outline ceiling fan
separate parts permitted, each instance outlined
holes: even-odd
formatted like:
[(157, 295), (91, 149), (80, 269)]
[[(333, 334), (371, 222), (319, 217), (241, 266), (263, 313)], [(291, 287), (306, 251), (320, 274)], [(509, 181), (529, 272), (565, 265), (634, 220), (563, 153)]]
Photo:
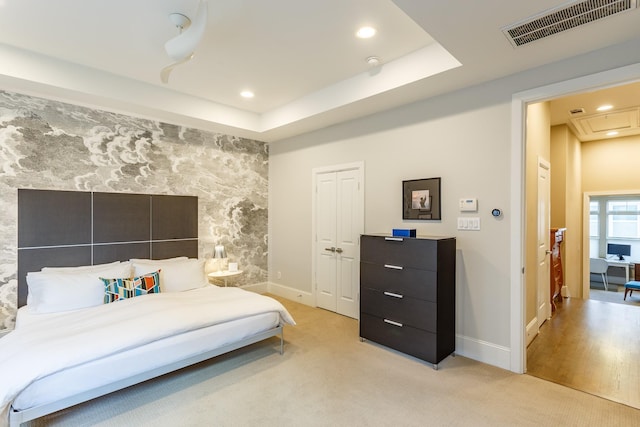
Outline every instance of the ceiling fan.
[(178, 28), (179, 34), (165, 43), (165, 50), (167, 54), (174, 62), (168, 65), (161, 70), (160, 77), (162, 82), (167, 85), (171, 71), (176, 67), (190, 60), (194, 57), (195, 51), (204, 34), (206, 27), (208, 15), (208, 6), (206, 0), (200, 0), (196, 14), (193, 21), (184, 14), (176, 13), (169, 14), (169, 18), (174, 25)]

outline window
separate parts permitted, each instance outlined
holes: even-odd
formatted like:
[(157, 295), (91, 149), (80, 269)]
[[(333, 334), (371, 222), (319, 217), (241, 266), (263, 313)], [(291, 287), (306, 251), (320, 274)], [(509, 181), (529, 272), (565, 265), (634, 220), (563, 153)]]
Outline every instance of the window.
[(599, 210), (600, 203), (596, 200), (590, 200), (590, 225), (589, 229), (591, 238), (599, 238), (599, 214), (600, 208)]
[(589, 253), (590, 257), (606, 258), (607, 254), (607, 243), (631, 244), (631, 256), (627, 258), (633, 261), (640, 259), (640, 195), (611, 195), (609, 196), (591, 196), (589, 203), (589, 236), (590, 244)]
[(636, 200), (611, 200), (607, 201), (607, 238), (616, 239), (640, 239), (640, 199)]

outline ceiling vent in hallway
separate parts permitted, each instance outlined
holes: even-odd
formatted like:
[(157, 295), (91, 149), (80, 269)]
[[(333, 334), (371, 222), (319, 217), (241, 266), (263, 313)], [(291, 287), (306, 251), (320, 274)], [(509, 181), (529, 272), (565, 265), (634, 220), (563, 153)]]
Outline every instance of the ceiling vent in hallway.
[(638, 7), (639, 0), (589, 0), (578, 2), (574, 1), (554, 9), (548, 10), (515, 24), (501, 29), (515, 48), (543, 38), (613, 15), (634, 9)]
[(640, 128), (640, 107), (634, 107), (602, 113), (573, 117), (569, 121), (570, 125), (578, 137), (582, 141), (587, 141), (607, 138), (606, 137), (607, 132), (616, 131), (618, 137), (637, 135)]

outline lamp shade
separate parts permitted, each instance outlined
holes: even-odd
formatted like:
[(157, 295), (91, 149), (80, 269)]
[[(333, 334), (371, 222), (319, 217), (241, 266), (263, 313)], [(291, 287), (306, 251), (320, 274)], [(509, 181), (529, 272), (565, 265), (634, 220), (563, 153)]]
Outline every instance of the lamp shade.
[(214, 253), (213, 258), (216, 259), (222, 259), (227, 258), (226, 252), (223, 245), (216, 245), (214, 248)]

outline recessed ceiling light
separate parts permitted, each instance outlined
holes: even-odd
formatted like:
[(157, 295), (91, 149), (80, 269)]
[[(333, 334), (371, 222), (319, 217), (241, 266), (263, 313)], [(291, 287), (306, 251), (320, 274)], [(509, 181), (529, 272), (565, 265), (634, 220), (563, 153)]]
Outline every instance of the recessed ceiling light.
[(611, 105), (603, 105), (599, 107), (598, 106), (597, 111), (606, 111), (611, 109), (614, 107)]
[(244, 98), (253, 98), (255, 96), (253, 92), (248, 90), (245, 90), (240, 93), (240, 95)]
[(357, 31), (356, 36), (360, 38), (369, 38), (373, 37), (376, 33), (376, 31), (374, 28), (366, 26), (361, 28)]
[(619, 132), (617, 131), (610, 131), (605, 134), (608, 136), (614, 136), (619, 134)]

